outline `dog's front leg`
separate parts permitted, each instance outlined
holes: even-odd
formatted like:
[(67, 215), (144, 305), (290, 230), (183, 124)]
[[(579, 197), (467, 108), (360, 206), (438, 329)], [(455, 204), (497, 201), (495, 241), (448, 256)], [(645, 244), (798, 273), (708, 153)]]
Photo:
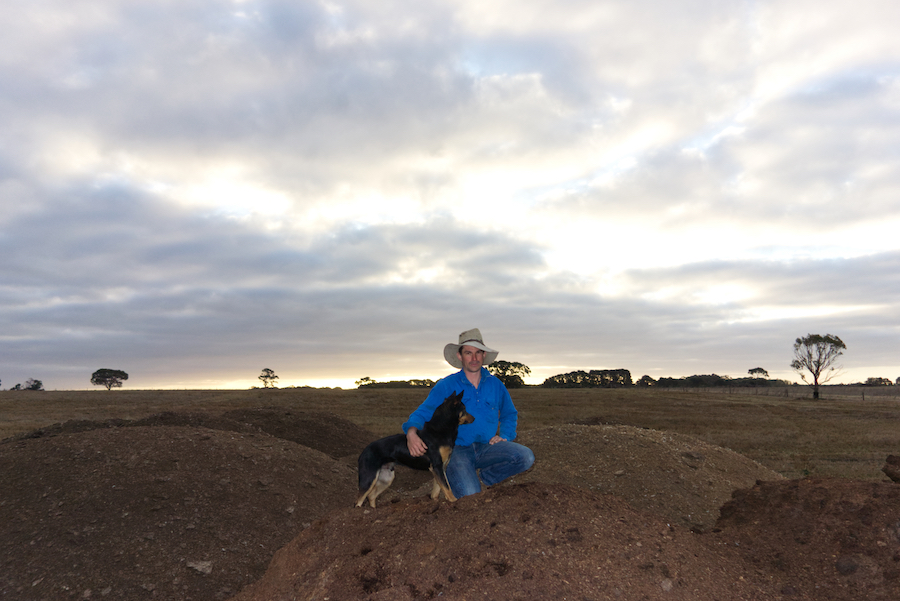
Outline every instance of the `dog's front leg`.
[(453, 493), (446, 478), (446, 474), (443, 466), (439, 466), (437, 472), (434, 467), (429, 468), (433, 476), (433, 487), (431, 495), (431, 499), (438, 499), (440, 491), (443, 491), (446, 499), (451, 502), (455, 502), (457, 499)]

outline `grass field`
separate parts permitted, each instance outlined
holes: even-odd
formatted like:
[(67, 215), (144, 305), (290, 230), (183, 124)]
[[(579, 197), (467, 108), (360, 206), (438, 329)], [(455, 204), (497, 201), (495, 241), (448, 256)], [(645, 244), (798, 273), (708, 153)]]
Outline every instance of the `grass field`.
[[(889, 386), (883, 389), (844, 387), (828, 387), (819, 401), (812, 400), (806, 387), (767, 390), (743, 389), (687, 391), (643, 389), (546, 389), (534, 387), (511, 391), (520, 413), (519, 431), (572, 422), (618, 424), (679, 432), (734, 450), (790, 478), (808, 476), (876, 480), (885, 479), (880, 470), (888, 454), (900, 454), (900, 399)], [(88, 391), (0, 391), (0, 439), (68, 420), (136, 419), (164, 411), (220, 413), (232, 409), (255, 407), (277, 407), (300, 411), (327, 411), (354, 422), (380, 436), (399, 432), (401, 424), (424, 397), (427, 391), (414, 389), (337, 390), (309, 389), (176, 391), (121, 390), (109, 391), (100, 389)]]

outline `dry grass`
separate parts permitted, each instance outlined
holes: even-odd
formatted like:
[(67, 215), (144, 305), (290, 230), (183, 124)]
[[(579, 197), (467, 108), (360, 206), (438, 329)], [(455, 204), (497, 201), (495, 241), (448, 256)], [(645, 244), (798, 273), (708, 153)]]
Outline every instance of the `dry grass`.
[[(511, 391), (520, 414), (520, 431), (571, 422), (621, 424), (684, 433), (740, 453), (790, 478), (810, 476), (879, 480), (885, 478), (880, 471), (887, 454), (900, 454), (900, 398), (868, 391), (864, 401), (858, 389), (829, 388), (821, 401), (811, 401), (805, 388), (788, 391), (807, 396), (787, 398), (782, 391), (769, 397), (752, 390), (710, 391), (680, 391), (644, 389), (556, 389), (528, 388)], [(304, 389), (223, 391), (95, 391), (0, 391), (0, 439), (68, 420), (136, 419), (164, 411), (219, 413), (231, 409), (254, 407), (280, 407), (293, 410), (327, 411), (354, 422), (380, 436), (398, 432), (401, 424), (424, 397), (426, 391), (402, 389), (356, 390), (328, 390)]]

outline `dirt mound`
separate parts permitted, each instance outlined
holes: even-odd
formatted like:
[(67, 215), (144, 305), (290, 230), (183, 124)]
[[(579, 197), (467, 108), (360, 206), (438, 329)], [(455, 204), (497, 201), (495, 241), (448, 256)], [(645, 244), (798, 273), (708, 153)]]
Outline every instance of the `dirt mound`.
[(532, 471), (516, 478), (518, 482), (536, 481), (562, 484), (616, 495), (625, 499), (636, 508), (649, 511), (670, 521), (698, 531), (707, 530), (715, 525), (721, 505), (730, 499), (734, 490), (753, 486), (759, 480), (782, 480), (782, 476), (741, 455), (682, 434), (624, 426), (565, 425), (522, 432), (518, 440), (533, 450), (537, 459)]
[(354, 464), (362, 449), (377, 436), (351, 422), (326, 412), (297, 412), (274, 408), (244, 409), (226, 412), (221, 417), (243, 424), (248, 424), (267, 434), (321, 451), (334, 458), (351, 458)]
[(371, 432), (349, 421), (325, 412), (297, 412), (274, 408), (232, 410), (221, 415), (180, 412), (164, 412), (136, 420), (113, 419), (101, 421), (73, 420), (48, 426), (16, 437), (9, 440), (21, 440), (101, 429), (119, 427), (168, 426), (203, 427), (217, 430), (239, 432), (261, 432), (320, 451), (336, 459), (351, 456), (355, 460), (361, 449), (375, 438)]
[(749, 490), (736, 491), (733, 500), (726, 504), (718, 527), (707, 533), (691, 532), (650, 513), (637, 511), (621, 498), (556, 484), (534, 483), (500, 486), (450, 505), (423, 499), (399, 502), (373, 510), (342, 509), (329, 514), (278, 552), (265, 576), (238, 595), (233, 601), (330, 600), (497, 599), (770, 599), (821, 601), (896, 600), (900, 596), (900, 487), (890, 483), (803, 480), (762, 483)]
[(373, 510), (346, 509), (332, 512), (277, 553), (265, 577), (236, 597), (234, 601), (272, 601), (294, 599), (368, 600), (457, 599), (483, 598), (492, 599), (767, 599), (776, 598), (770, 584), (733, 550), (680, 528), (673, 527), (660, 518), (636, 511), (620, 498), (558, 485), (531, 483), (497, 487), (453, 504), (422, 500), (398, 503)]
[(202, 428), (139, 426), (97, 429), (49, 437), (25, 439), (0, 445), (0, 471), (4, 479), (0, 501), (0, 597), (23, 599), (99, 598), (122, 599), (225, 599), (262, 575), (274, 552), (312, 522), (335, 507), (347, 505), (355, 492), (355, 470), (317, 451), (263, 434), (229, 432)]
[[(669, 599), (900, 599), (897, 587), (900, 553), (900, 486), (888, 483), (768, 481), (750, 489), (753, 480), (779, 477), (741, 456), (687, 437), (621, 426), (564, 426), (524, 432), (520, 440), (534, 449), (538, 460), (533, 470), (484, 493), (452, 504), (429, 500), (430, 475), (402, 468), (376, 510), (357, 509), (355, 457), (375, 436), (330, 414), (261, 409), (218, 415), (164, 413), (139, 421), (66, 422), (0, 444), (0, 597), (15, 599), (228, 599), (246, 587), (239, 599), (317, 598), (346, 599), (500, 598)], [(707, 529), (718, 504), (736, 488), (742, 488), (727, 505), (717, 529)]]
[(755, 566), (783, 583), (779, 588), (789, 592), (796, 591), (801, 583), (820, 601), (859, 599), (900, 600), (900, 486), (894, 483), (807, 479), (762, 483), (750, 489), (736, 491), (732, 500), (723, 506), (719, 522), (720, 536), (741, 549), (741, 553)]
[(219, 416), (198, 413), (164, 412), (136, 420), (114, 419), (97, 421), (93, 420), (72, 420), (43, 427), (36, 430), (1, 441), (2, 443), (19, 440), (57, 436), (61, 434), (70, 434), (95, 430), (121, 427), (160, 426), (174, 426), (203, 427), (219, 430), (242, 432), (251, 432), (259, 430), (251, 425)]

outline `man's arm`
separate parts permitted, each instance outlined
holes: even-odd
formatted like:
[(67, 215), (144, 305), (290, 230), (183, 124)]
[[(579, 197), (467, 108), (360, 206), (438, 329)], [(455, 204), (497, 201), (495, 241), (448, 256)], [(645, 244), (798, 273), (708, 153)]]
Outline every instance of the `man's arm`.
[(425, 400), (410, 416), (408, 420), (403, 424), (402, 428), (407, 437), (407, 443), (410, 454), (415, 457), (423, 455), (427, 447), (418, 435), (418, 429), (424, 426), (425, 422), (430, 419), (438, 405), (443, 402), (444, 390), (446, 386), (441, 380), (434, 386)]
[[(501, 440), (514, 440), (516, 437), (517, 429), (518, 413), (512, 401), (507, 389), (501, 384), (502, 388), (501, 395), (501, 403), (499, 411), (499, 431), (498, 436), (494, 437)], [(492, 439), (492, 443), (497, 442)]]

